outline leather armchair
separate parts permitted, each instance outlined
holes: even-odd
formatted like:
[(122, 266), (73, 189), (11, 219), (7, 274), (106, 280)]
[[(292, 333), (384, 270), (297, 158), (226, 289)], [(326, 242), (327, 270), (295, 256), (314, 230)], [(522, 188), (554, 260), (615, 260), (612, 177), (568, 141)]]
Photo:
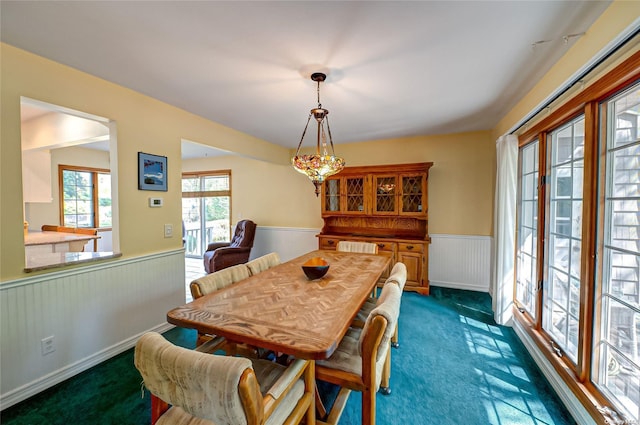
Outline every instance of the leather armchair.
[(234, 234), (231, 242), (217, 242), (209, 244), (203, 258), (205, 272), (210, 273), (235, 265), (248, 262), (255, 235), (256, 225), (252, 220), (242, 220), (237, 223)]

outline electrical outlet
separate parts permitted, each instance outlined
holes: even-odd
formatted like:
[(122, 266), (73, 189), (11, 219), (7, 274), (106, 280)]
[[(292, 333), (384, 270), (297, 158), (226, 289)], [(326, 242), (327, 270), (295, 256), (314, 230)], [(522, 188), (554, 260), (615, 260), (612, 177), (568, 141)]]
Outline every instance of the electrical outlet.
[(172, 224), (165, 224), (164, 227), (164, 237), (167, 238), (171, 238), (173, 235), (173, 231)]
[(55, 351), (55, 344), (54, 335), (41, 339), (41, 344), (42, 354), (43, 356), (51, 353)]

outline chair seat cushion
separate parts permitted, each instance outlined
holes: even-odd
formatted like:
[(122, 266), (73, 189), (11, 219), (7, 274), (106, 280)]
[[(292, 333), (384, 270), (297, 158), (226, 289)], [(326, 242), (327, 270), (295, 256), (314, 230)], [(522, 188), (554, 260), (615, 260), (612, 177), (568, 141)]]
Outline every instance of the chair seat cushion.
[[(298, 379), (291, 389), (285, 396), (273, 412), (265, 422), (265, 425), (282, 424), (294, 409), (297, 403), (304, 394), (305, 388), (303, 379)], [(267, 392), (273, 385), (284, 371), (286, 367), (270, 361), (257, 359), (252, 361), (253, 368), (256, 374), (257, 379), (260, 385), (260, 391), (264, 397)]]
[(340, 343), (336, 350), (329, 359), (323, 360), (316, 360), (316, 365), (352, 373), (361, 377), (362, 371), (362, 360), (358, 348), (361, 329), (350, 328)]
[(359, 311), (356, 316), (356, 320), (361, 322), (364, 323), (371, 312), (376, 306), (377, 304), (377, 299), (372, 298), (368, 298), (363, 305)]
[(158, 425), (216, 425), (214, 422), (196, 417), (186, 412), (180, 407), (172, 407), (167, 411), (160, 417), (156, 423)]

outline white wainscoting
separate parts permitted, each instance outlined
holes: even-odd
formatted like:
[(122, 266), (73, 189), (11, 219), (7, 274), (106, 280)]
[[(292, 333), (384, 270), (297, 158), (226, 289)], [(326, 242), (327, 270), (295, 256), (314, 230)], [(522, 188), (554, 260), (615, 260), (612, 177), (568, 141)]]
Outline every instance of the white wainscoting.
[[(429, 276), (431, 285), (460, 289), (489, 292), (491, 261), (491, 250), (492, 238), (488, 236), (478, 236), (431, 234), (432, 243), (429, 248)], [(283, 262), (289, 260), (312, 250), (318, 249), (317, 235), (321, 229), (274, 227), (258, 226), (251, 255), (251, 259), (264, 255), (270, 252), (277, 252)]]
[(491, 271), (491, 260), (492, 238), (488, 236), (478, 236), (430, 234), (432, 240), (429, 250), (429, 278), (431, 286), (436, 286), (484, 292), (489, 292)]
[(251, 259), (256, 258), (271, 252), (277, 252), (282, 262), (295, 258), (307, 252), (318, 249), (318, 240), (316, 235), (320, 233), (320, 229), (304, 228), (270, 227), (261, 226), (257, 226), (254, 244), (251, 254)]
[[(134, 346), (140, 335), (149, 330), (164, 331), (172, 327), (166, 321), (166, 311), (184, 303), (185, 262), (183, 249), (174, 251), (89, 265), (72, 269), (47, 273), (11, 281), (0, 282), (0, 363), (1, 375), (0, 398), (3, 409), (46, 389)], [(54, 336), (55, 351), (43, 355), (41, 339)]]

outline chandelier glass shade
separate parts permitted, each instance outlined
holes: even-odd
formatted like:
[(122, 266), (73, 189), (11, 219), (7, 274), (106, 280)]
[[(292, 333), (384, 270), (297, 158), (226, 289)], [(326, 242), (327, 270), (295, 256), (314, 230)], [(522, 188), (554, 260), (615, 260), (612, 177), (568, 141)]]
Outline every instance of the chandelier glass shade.
[[(345, 164), (343, 159), (335, 156), (333, 141), (332, 140), (328, 118), (329, 111), (321, 107), (319, 89), (320, 83), (326, 79), (326, 75), (322, 73), (315, 73), (311, 75), (311, 79), (317, 82), (318, 107), (311, 110), (300, 140), (295, 156), (292, 159), (292, 164), (295, 170), (308, 176), (311, 180), (315, 187), (315, 193), (317, 197), (320, 192), (320, 187), (326, 178), (339, 172), (344, 168)], [(313, 116), (317, 123), (317, 133), (316, 154), (300, 154), (300, 149), (310, 121)], [(328, 136), (331, 151), (329, 155), (327, 143)]]

